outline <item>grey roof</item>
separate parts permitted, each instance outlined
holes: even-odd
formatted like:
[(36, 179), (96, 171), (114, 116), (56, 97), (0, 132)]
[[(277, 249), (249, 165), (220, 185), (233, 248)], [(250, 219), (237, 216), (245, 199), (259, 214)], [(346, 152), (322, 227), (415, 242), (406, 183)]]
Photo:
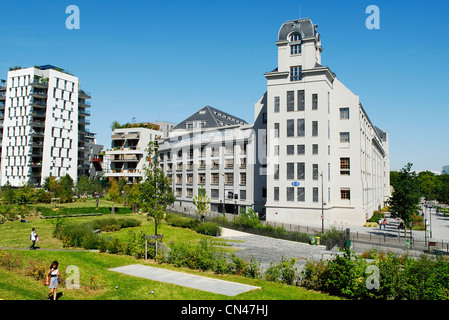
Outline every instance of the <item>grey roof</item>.
[(278, 36), (278, 41), (288, 40), (287, 37), (292, 31), (296, 31), (300, 33), (302, 38), (306, 38), (315, 37), (317, 32), (316, 27), (308, 17), (303, 19), (293, 20), (284, 22), (279, 31)]
[(222, 111), (209, 106), (205, 106), (187, 118), (176, 125), (173, 130), (180, 129), (186, 129), (188, 123), (201, 122), (205, 124), (201, 128), (214, 128), (226, 126), (231, 125), (237, 125), (248, 124), (245, 120), (239, 118)]
[(374, 128), (378, 135), (381, 139), (382, 141), (386, 141), (386, 132), (385, 132), (376, 126), (374, 126)]

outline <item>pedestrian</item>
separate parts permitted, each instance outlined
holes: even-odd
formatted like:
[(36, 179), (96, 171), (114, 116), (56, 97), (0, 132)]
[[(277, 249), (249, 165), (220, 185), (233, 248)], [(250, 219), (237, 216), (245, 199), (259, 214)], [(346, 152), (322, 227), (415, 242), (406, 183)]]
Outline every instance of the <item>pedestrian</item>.
[(379, 219), (378, 223), (379, 227), (380, 230), (382, 227), (382, 219)]
[(59, 265), (58, 261), (53, 261), (51, 265), (47, 274), (50, 278), (49, 288), (50, 290), (49, 294), (47, 295), (47, 299), (51, 301), (51, 295), (53, 295), (53, 300), (56, 300), (57, 293), (57, 289), (59, 282), (59, 277), (60, 275), (58, 267)]
[(387, 222), (386, 223), (386, 218), (383, 219), (383, 224), (384, 230), (385, 230)]
[(30, 238), (31, 242), (32, 240), (32, 245), (30, 246), (30, 250), (34, 250), (36, 249), (35, 244), (37, 240), (38, 242), (38, 236), (36, 232), (36, 229), (34, 228), (33, 227), (31, 233)]
[(96, 208), (98, 208), (99, 203), (99, 199), (97, 195), (96, 200)]

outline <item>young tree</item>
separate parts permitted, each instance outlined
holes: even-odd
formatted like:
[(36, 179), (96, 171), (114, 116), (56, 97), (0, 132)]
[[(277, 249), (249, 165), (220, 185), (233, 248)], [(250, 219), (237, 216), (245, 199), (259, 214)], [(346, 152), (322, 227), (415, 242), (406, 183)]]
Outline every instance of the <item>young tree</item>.
[(74, 182), (70, 175), (66, 174), (65, 176), (61, 177), (59, 182), (60, 186), (59, 191), (56, 195), (61, 198), (61, 201), (66, 202), (71, 202), (74, 194)]
[(193, 203), (196, 207), (196, 213), (198, 216), (198, 218), (202, 218), (204, 216), (206, 212), (208, 212), (210, 208), (209, 204), (211, 199), (207, 196), (206, 191), (202, 185), (198, 190), (198, 195), (193, 197)]
[(110, 187), (106, 196), (106, 199), (113, 202), (113, 203), (117, 202), (120, 196), (120, 193), (118, 184), (116, 180), (114, 178), (111, 182), (111, 187)]
[(87, 176), (86, 175), (82, 175), (78, 181), (76, 187), (76, 194), (79, 196), (90, 192), (92, 188), (91, 187), (91, 182)]
[(157, 228), (165, 213), (166, 207), (174, 202), (175, 200), (171, 186), (171, 181), (160, 168), (159, 159), (157, 152), (158, 147), (156, 143), (151, 140), (146, 150), (148, 157), (147, 159), (149, 162), (148, 166), (144, 166), (144, 181), (139, 184), (140, 196), (140, 202), (144, 211), (148, 212), (148, 216), (153, 218), (155, 223), (155, 235), (157, 235)]
[(394, 217), (399, 217), (407, 223), (411, 220), (412, 216), (418, 212), (418, 205), (421, 198), (421, 194), (419, 188), (415, 171), (411, 172), (412, 163), (408, 163), (404, 168), (400, 170), (393, 193), (389, 201), (390, 211)]

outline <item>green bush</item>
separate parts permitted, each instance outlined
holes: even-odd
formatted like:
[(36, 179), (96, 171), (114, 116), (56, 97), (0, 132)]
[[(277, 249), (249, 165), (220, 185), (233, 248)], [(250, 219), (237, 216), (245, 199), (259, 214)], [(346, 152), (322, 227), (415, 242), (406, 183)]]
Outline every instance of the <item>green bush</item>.
[(293, 266), (296, 262), (296, 258), (292, 258), (288, 261), (283, 255), (279, 264), (270, 263), (270, 267), (266, 271), (265, 276), (266, 280), (271, 281), (279, 282), (291, 285), (297, 282), (298, 274), (297, 268)]
[(220, 234), (220, 230), (219, 226), (215, 223), (211, 222), (205, 222), (197, 225), (194, 230), (199, 233), (201, 234), (213, 236), (219, 236)]
[(259, 216), (257, 212), (256, 212), (251, 208), (245, 212), (241, 212), (235, 220), (234, 223), (239, 226), (241, 226), (247, 228), (256, 228), (260, 226), (261, 224)]
[(381, 211), (374, 211), (372, 216), (368, 219), (368, 222), (378, 222), (379, 220), (384, 218), (385, 216), (385, 212)]

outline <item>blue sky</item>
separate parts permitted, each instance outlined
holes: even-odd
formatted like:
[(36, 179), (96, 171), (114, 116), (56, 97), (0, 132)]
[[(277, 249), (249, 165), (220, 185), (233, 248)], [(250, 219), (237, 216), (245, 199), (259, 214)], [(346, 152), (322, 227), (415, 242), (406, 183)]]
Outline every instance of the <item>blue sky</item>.
[[(449, 164), (449, 40), (449, 3), (442, 0), (425, 1), (375, 0), (334, 1), (324, 0), (287, 0), (149, 1), (76, 1), (45, 1), (3, 0), (1, 4), (0, 78), (5, 78), (10, 67), (52, 64), (68, 70), (80, 78), (82, 88), (92, 93), (91, 131), (97, 132), (98, 142), (109, 148), (111, 121), (130, 122), (134, 116), (139, 121), (169, 121), (177, 123), (205, 105), (210, 105), (252, 122), (254, 117), (254, 104), (266, 90), (266, 80), (262, 74), (277, 67), (277, 48), (275, 44), (278, 31), (284, 21), (298, 18), (301, 4), (301, 17), (309, 17), (318, 27), (323, 44), (322, 64), (328, 66), (347, 87), (359, 96), (373, 123), (390, 133), (391, 169), (399, 169), (409, 162), (414, 163), (414, 169), (440, 171), (442, 166)], [(377, 5), (380, 10), (380, 30), (368, 30), (365, 26), (366, 15), (365, 10), (368, 5)], [(72, 3), (80, 8), (80, 30), (68, 30), (64, 24), (68, 16), (64, 10)]]

